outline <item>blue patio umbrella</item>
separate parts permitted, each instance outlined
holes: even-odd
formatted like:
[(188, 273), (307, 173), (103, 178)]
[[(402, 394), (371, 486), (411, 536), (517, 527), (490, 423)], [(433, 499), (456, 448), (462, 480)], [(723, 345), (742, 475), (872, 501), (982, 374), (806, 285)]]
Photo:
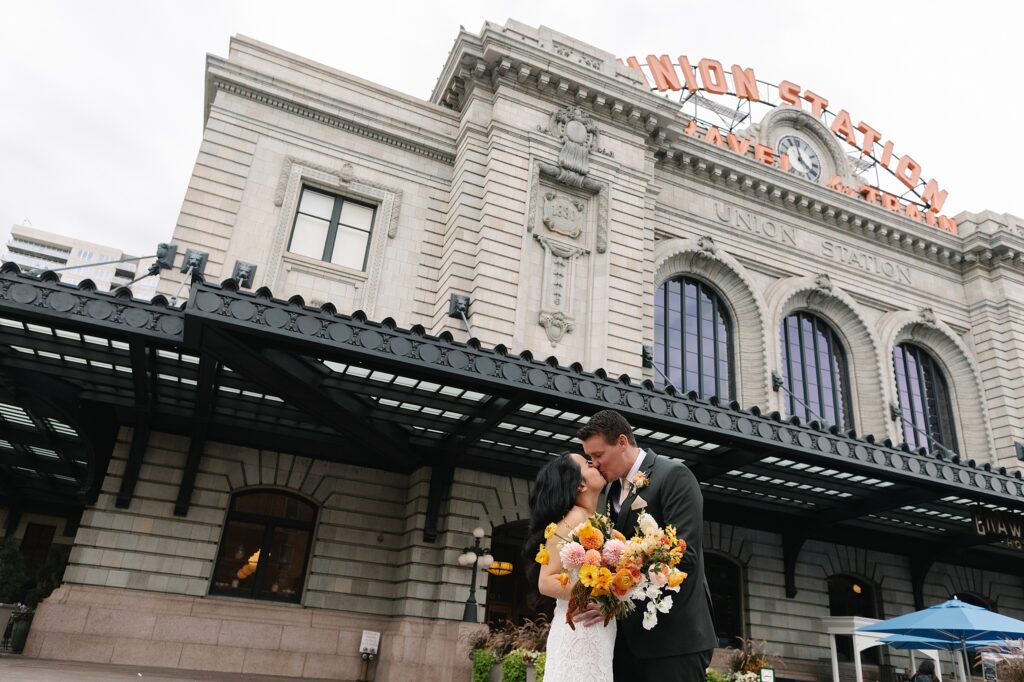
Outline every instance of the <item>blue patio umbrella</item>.
[[(900, 634), (892, 634), (877, 641), (899, 650), (953, 650), (958, 649), (962, 646), (959, 640), (939, 640)], [(980, 648), (999, 647), (1008, 647), (1007, 643), (1003, 640), (978, 640), (967, 643), (968, 651), (974, 651)]]
[(1018, 639), (1024, 637), (1024, 622), (954, 599), (914, 612), (859, 628), (860, 632), (880, 632), (921, 638), (950, 644), (950, 648), (960, 648), (966, 657), (969, 645), (988, 640)]

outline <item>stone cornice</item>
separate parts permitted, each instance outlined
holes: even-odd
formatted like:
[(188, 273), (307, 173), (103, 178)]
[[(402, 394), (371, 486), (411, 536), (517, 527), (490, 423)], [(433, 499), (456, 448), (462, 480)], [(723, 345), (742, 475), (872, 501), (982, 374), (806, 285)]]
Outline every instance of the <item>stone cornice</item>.
[[(437, 135), (430, 135), (427, 141), (425, 131), (403, 121), (385, 118), (378, 113), (359, 110), (340, 100), (327, 98), (300, 88), (278, 78), (269, 78), (251, 70), (243, 69), (223, 60), (211, 58), (207, 67), (208, 107), (212, 104), (215, 92), (223, 91), (333, 127), (452, 166), (455, 155), (452, 141)], [(431, 106), (426, 101), (422, 106)]]
[(979, 239), (992, 254), (988, 261), (1012, 252), (1009, 261), (1024, 267), (1018, 256), (1024, 249), (992, 248), (1006, 240), (1021, 241), (1012, 235), (998, 235), (993, 238), (982, 235), (973, 235), (968, 239), (939, 230), (821, 186), (802, 181), (788, 173), (733, 153), (710, 143), (687, 138), (656, 154), (658, 167), (667, 172), (677, 173), (728, 188), (731, 192), (746, 195), (797, 217), (840, 228), (850, 234), (876, 241), (890, 248), (896, 248), (916, 258), (961, 271), (967, 265), (981, 258), (973, 252), (979, 247), (970, 247), (969, 243)]
[[(640, 133), (651, 141), (660, 141), (681, 136), (684, 123), (678, 121), (678, 106), (666, 98), (643, 90), (638, 80), (626, 69), (604, 59), (600, 67), (589, 65), (585, 55), (577, 55), (577, 59), (545, 49), (540, 44), (517, 34), (497, 30), (489, 23), (479, 37), (463, 30), (458, 36), (433, 93), (432, 102), (461, 111), (465, 94), (473, 85), (482, 82), (489, 86), (504, 81), (522, 88), (540, 92), (562, 104), (574, 104), (605, 120)], [(677, 128), (671, 136), (666, 128), (669, 124)]]

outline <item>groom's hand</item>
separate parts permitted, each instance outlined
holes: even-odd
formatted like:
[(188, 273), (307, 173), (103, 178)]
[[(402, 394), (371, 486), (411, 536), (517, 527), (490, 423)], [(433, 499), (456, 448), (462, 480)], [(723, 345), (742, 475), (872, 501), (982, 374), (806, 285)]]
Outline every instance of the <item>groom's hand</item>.
[(580, 611), (574, 616), (573, 621), (578, 624), (588, 627), (592, 626), (604, 620), (604, 616), (600, 612), (599, 605), (595, 602), (590, 602), (585, 609)]

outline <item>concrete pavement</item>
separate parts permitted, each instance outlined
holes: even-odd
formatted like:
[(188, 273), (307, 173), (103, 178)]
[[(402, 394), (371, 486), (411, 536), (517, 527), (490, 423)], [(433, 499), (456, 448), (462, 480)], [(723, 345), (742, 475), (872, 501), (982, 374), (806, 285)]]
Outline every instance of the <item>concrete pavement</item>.
[[(183, 670), (48, 660), (31, 658), (8, 654), (0, 654), (0, 679), (4, 682), (130, 682), (231, 682), (296, 682), (296, 678), (287, 677)], [(325, 680), (321, 678), (312, 682), (340, 682), (337, 680)]]

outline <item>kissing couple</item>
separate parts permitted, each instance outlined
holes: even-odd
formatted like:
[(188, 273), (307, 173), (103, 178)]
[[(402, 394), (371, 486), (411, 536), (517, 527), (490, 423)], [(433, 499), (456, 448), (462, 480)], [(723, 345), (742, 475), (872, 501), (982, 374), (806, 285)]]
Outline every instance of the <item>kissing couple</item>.
[[(526, 545), (528, 553), (545, 544), (550, 559), (543, 565), (532, 564), (538, 592), (557, 601), (547, 643), (546, 682), (703, 682), (717, 640), (702, 551), (703, 501), (698, 482), (684, 463), (638, 447), (628, 421), (615, 410), (598, 411), (577, 433), (584, 453), (567, 453), (546, 464), (539, 472), (530, 499), (530, 530)], [(661, 614), (654, 629), (644, 628), (642, 608), (617, 621), (613, 618), (606, 624), (597, 604), (592, 602), (573, 617), (574, 628), (565, 620), (573, 586), (565, 582), (559, 553), (558, 536), (565, 537), (600, 510), (610, 518), (616, 530), (628, 537), (637, 525), (640, 512), (646, 512), (661, 526), (672, 525), (687, 544), (679, 569), (688, 574), (667, 613)]]

